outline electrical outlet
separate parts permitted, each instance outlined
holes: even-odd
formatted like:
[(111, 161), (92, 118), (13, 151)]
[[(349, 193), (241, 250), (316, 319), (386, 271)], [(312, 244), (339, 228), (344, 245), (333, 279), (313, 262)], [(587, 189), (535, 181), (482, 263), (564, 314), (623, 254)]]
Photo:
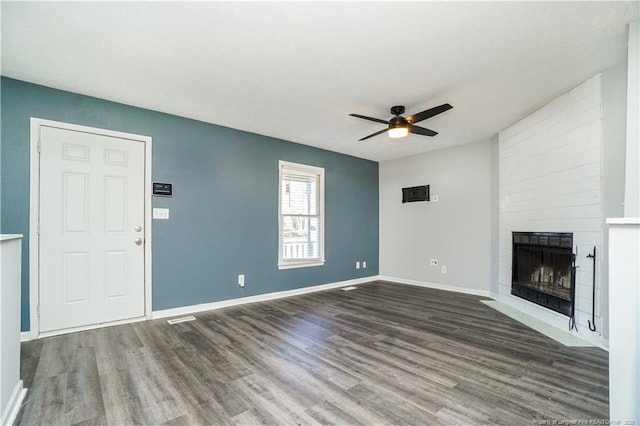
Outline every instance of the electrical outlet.
[(430, 259), (430, 265), (433, 266), (437, 266), (438, 264), (438, 260), (436, 259)]
[(167, 208), (153, 208), (152, 211), (152, 218), (155, 219), (161, 219), (168, 220), (169, 218), (169, 209)]
[(239, 274), (238, 277), (238, 284), (240, 287), (244, 287), (245, 283), (245, 275), (243, 274)]
[(447, 267), (445, 266), (441, 266), (441, 272), (442, 274), (446, 274), (447, 272)]
[(365, 261), (362, 262), (362, 267), (363, 269), (367, 267), (367, 262)]
[(356, 261), (355, 266), (356, 269), (360, 269), (360, 262), (358, 261)]

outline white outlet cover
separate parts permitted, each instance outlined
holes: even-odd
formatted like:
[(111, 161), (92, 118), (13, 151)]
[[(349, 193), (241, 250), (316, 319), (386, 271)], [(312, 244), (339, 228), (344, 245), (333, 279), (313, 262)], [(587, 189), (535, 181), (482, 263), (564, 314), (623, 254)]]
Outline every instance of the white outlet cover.
[(169, 218), (169, 209), (167, 208), (153, 208), (152, 215), (153, 219), (161, 219), (168, 220)]
[(367, 267), (367, 262), (365, 261), (362, 262), (362, 267), (363, 269)]
[(360, 263), (358, 260), (355, 265), (356, 270), (357, 269), (360, 269)]
[(446, 274), (447, 272), (447, 267), (445, 266), (441, 266), (441, 272), (442, 274)]

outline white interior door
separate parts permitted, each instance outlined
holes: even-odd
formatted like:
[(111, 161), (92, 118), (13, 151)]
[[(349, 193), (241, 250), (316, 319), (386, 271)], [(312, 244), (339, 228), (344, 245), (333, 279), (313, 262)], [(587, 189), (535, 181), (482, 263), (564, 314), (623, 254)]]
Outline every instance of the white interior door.
[(144, 205), (145, 147), (143, 142), (71, 130), (42, 126), (40, 130), (40, 212), (39, 294), (40, 314), (40, 333), (140, 317), (145, 315), (144, 256)]

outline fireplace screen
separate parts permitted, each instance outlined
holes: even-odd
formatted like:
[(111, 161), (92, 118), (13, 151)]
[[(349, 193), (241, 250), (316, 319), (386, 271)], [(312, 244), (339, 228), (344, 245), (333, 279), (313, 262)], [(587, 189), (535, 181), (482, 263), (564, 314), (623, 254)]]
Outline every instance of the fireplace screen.
[(517, 296), (564, 314), (568, 316), (572, 315), (575, 287), (575, 277), (573, 265), (573, 233), (545, 233), (513, 232), (512, 286), (511, 293)]

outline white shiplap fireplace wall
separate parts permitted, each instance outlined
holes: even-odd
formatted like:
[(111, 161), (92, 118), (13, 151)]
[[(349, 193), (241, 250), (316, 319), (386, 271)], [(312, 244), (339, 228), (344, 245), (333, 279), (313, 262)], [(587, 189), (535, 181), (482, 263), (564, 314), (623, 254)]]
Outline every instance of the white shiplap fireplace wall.
[(600, 331), (590, 332), (586, 321), (591, 320), (593, 261), (586, 257), (596, 246), (598, 257), (596, 272), (596, 324), (601, 328), (600, 307), (603, 236), (602, 172), (603, 117), (602, 112), (602, 76), (598, 75), (503, 131), (499, 135), (499, 299), (523, 312), (568, 331), (568, 317), (511, 295), (512, 232), (573, 232), (576, 257), (576, 318), (579, 336), (600, 346), (607, 347)]

